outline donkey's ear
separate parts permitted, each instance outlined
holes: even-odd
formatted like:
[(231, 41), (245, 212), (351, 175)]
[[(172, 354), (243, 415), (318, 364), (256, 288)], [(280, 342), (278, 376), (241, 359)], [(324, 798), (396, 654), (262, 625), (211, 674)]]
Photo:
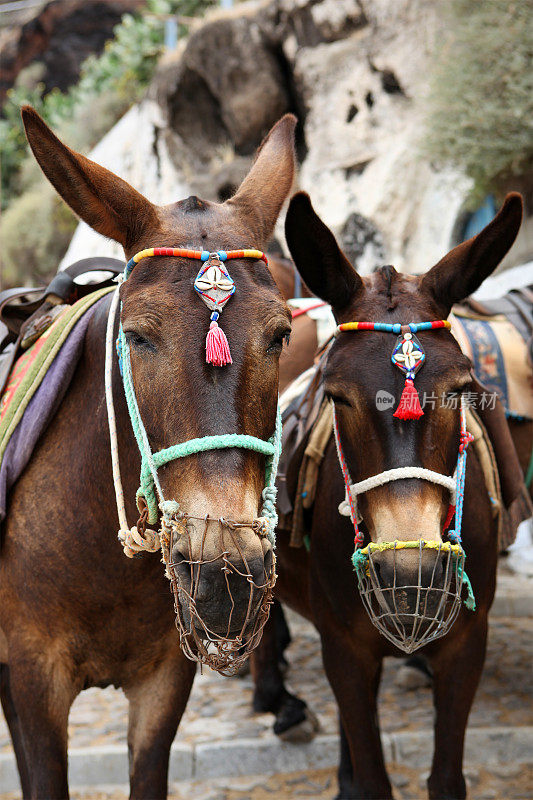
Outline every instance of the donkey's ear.
[(295, 115), (286, 113), (274, 126), (261, 144), (251, 169), (234, 196), (226, 201), (226, 205), (236, 207), (247, 216), (251, 230), (257, 239), (254, 245), (260, 242), (265, 245), (270, 237), (276, 223), (280, 210), (292, 187), (295, 169), (294, 133), (297, 122)]
[(147, 226), (157, 224), (157, 209), (142, 195), (113, 173), (67, 147), (55, 135), (31, 106), (24, 106), (21, 111), (27, 138), (34, 155), (44, 173), (56, 190), (78, 216), (98, 232), (117, 241), (125, 247), (139, 239)]
[(459, 245), (452, 250), (422, 277), (421, 287), (429, 290), (437, 302), (449, 312), (453, 304), (460, 301), (478, 289), (481, 284), (495, 269), (513, 244), (520, 227), (522, 216), (522, 198), (519, 193), (514, 192), (508, 194), (502, 207), (497, 215), (480, 233)]
[(286, 239), (295, 264), (303, 279), (313, 293), (330, 304), (335, 311), (342, 311), (362, 287), (363, 282), (339, 247), (333, 234), (314, 211), (309, 197), (306, 193), (298, 192), (292, 199), (286, 216), (285, 229)]

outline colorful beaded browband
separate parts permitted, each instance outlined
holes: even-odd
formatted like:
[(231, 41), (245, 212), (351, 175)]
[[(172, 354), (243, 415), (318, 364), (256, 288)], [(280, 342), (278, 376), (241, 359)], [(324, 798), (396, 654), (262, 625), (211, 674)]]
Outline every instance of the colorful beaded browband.
[(421, 344), (415, 335), (417, 332), (440, 329), (450, 329), (452, 324), (447, 320), (436, 320), (404, 325), (397, 323), (363, 322), (356, 321), (339, 324), (335, 331), (335, 336), (342, 332), (362, 330), (395, 333), (398, 337), (391, 356), (391, 362), (405, 374), (405, 384), (399, 404), (393, 416), (403, 420), (418, 420), (424, 413), (420, 404), (418, 393), (414, 385), (415, 375), (424, 363), (426, 356)]
[(264, 252), (254, 249), (245, 249), (228, 251), (220, 250), (214, 252), (179, 248), (148, 248), (137, 253), (127, 262), (124, 273), (124, 281), (128, 278), (135, 265), (143, 258), (157, 256), (169, 256), (196, 259), (203, 262), (194, 282), (194, 289), (211, 311), (211, 322), (206, 338), (206, 362), (215, 366), (224, 366), (232, 363), (228, 340), (224, 332), (218, 325), (218, 320), (223, 309), (228, 301), (235, 292), (235, 284), (224, 263), (230, 259), (248, 258), (262, 260), (268, 267), (268, 261)]

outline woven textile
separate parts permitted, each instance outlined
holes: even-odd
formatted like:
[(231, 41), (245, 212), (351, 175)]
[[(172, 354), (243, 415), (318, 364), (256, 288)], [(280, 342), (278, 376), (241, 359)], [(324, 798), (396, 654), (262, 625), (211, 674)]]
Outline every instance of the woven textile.
[(0, 522), (5, 516), (7, 494), (29, 462), (35, 446), (55, 414), (67, 390), (82, 352), (87, 327), (98, 304), (110, 290), (105, 288), (89, 295), (65, 310), (43, 335), (20, 357), (14, 365), (5, 391), (0, 399)]

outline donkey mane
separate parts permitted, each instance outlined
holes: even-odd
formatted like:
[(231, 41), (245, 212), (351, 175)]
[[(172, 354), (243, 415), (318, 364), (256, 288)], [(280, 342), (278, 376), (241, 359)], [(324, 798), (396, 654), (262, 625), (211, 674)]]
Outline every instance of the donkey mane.
[(204, 201), (203, 201), (195, 195), (191, 195), (182, 201), (181, 207), (184, 212), (202, 212), (206, 211), (207, 207)]
[[(380, 267), (376, 271), (382, 278), (386, 285), (386, 291), (388, 300), (390, 304), (393, 302), (392, 291), (392, 284), (394, 277), (398, 275), (393, 265), (385, 265)], [(392, 310), (390, 306), (389, 305), (389, 310)]]

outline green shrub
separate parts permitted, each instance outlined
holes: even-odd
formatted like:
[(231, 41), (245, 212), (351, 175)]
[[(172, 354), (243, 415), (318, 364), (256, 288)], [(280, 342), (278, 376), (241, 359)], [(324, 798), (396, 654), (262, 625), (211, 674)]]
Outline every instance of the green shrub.
[(466, 173), (474, 182), (473, 201), (481, 198), (489, 191), (497, 191), (502, 182), (511, 176), (527, 174), (533, 167), (533, 73), (531, 69), (531, 54), (533, 50), (533, 30), (530, 5), (522, 0), (440, 0), (438, 6), (442, 13), (443, 31), (435, 65), (427, 107), (427, 138), (424, 148), (430, 157), (450, 164)]
[(60, 260), (67, 248), (77, 224), (77, 219), (46, 181), (14, 200), (7, 211), (3, 212), (0, 222), (0, 240), (2, 244), (2, 281), (3, 287), (19, 284), (27, 285), (43, 283), (55, 274)]
[[(215, 0), (147, 0), (147, 13), (138, 17), (126, 13), (114, 30), (114, 38), (108, 41), (99, 56), (90, 56), (82, 65), (79, 83), (64, 94), (56, 88), (43, 97), (43, 85), (24, 79), (9, 92), (3, 107), (0, 122), (0, 146), (2, 154), (2, 209), (21, 192), (34, 171), (22, 168), (28, 151), (20, 116), (20, 107), (26, 103), (31, 104), (55, 130), (57, 134), (75, 148), (85, 151), (94, 146), (128, 108), (142, 97), (153, 75), (164, 41), (164, 23), (161, 15), (172, 14), (191, 16), (202, 13)], [(26, 176), (21, 179), (21, 171)]]
[(55, 89), (44, 96), (44, 86), (39, 83), (40, 67), (28, 68), (11, 91), (2, 109), (0, 132), (3, 213), (0, 222), (0, 240), (2, 244), (2, 285), (41, 283), (51, 278), (67, 248), (78, 220), (46, 181), (33, 157), (29, 153), (20, 117), (20, 107), (26, 103), (32, 105), (54, 129), (60, 138), (76, 149), (85, 152), (96, 144), (134, 102), (141, 98), (154, 72), (157, 60), (163, 48), (164, 25), (160, 15), (173, 13), (190, 17), (203, 12), (215, 0), (148, 0), (146, 16), (125, 15), (114, 31), (114, 38), (108, 42), (100, 56), (91, 56), (83, 63), (78, 84), (65, 93)]

